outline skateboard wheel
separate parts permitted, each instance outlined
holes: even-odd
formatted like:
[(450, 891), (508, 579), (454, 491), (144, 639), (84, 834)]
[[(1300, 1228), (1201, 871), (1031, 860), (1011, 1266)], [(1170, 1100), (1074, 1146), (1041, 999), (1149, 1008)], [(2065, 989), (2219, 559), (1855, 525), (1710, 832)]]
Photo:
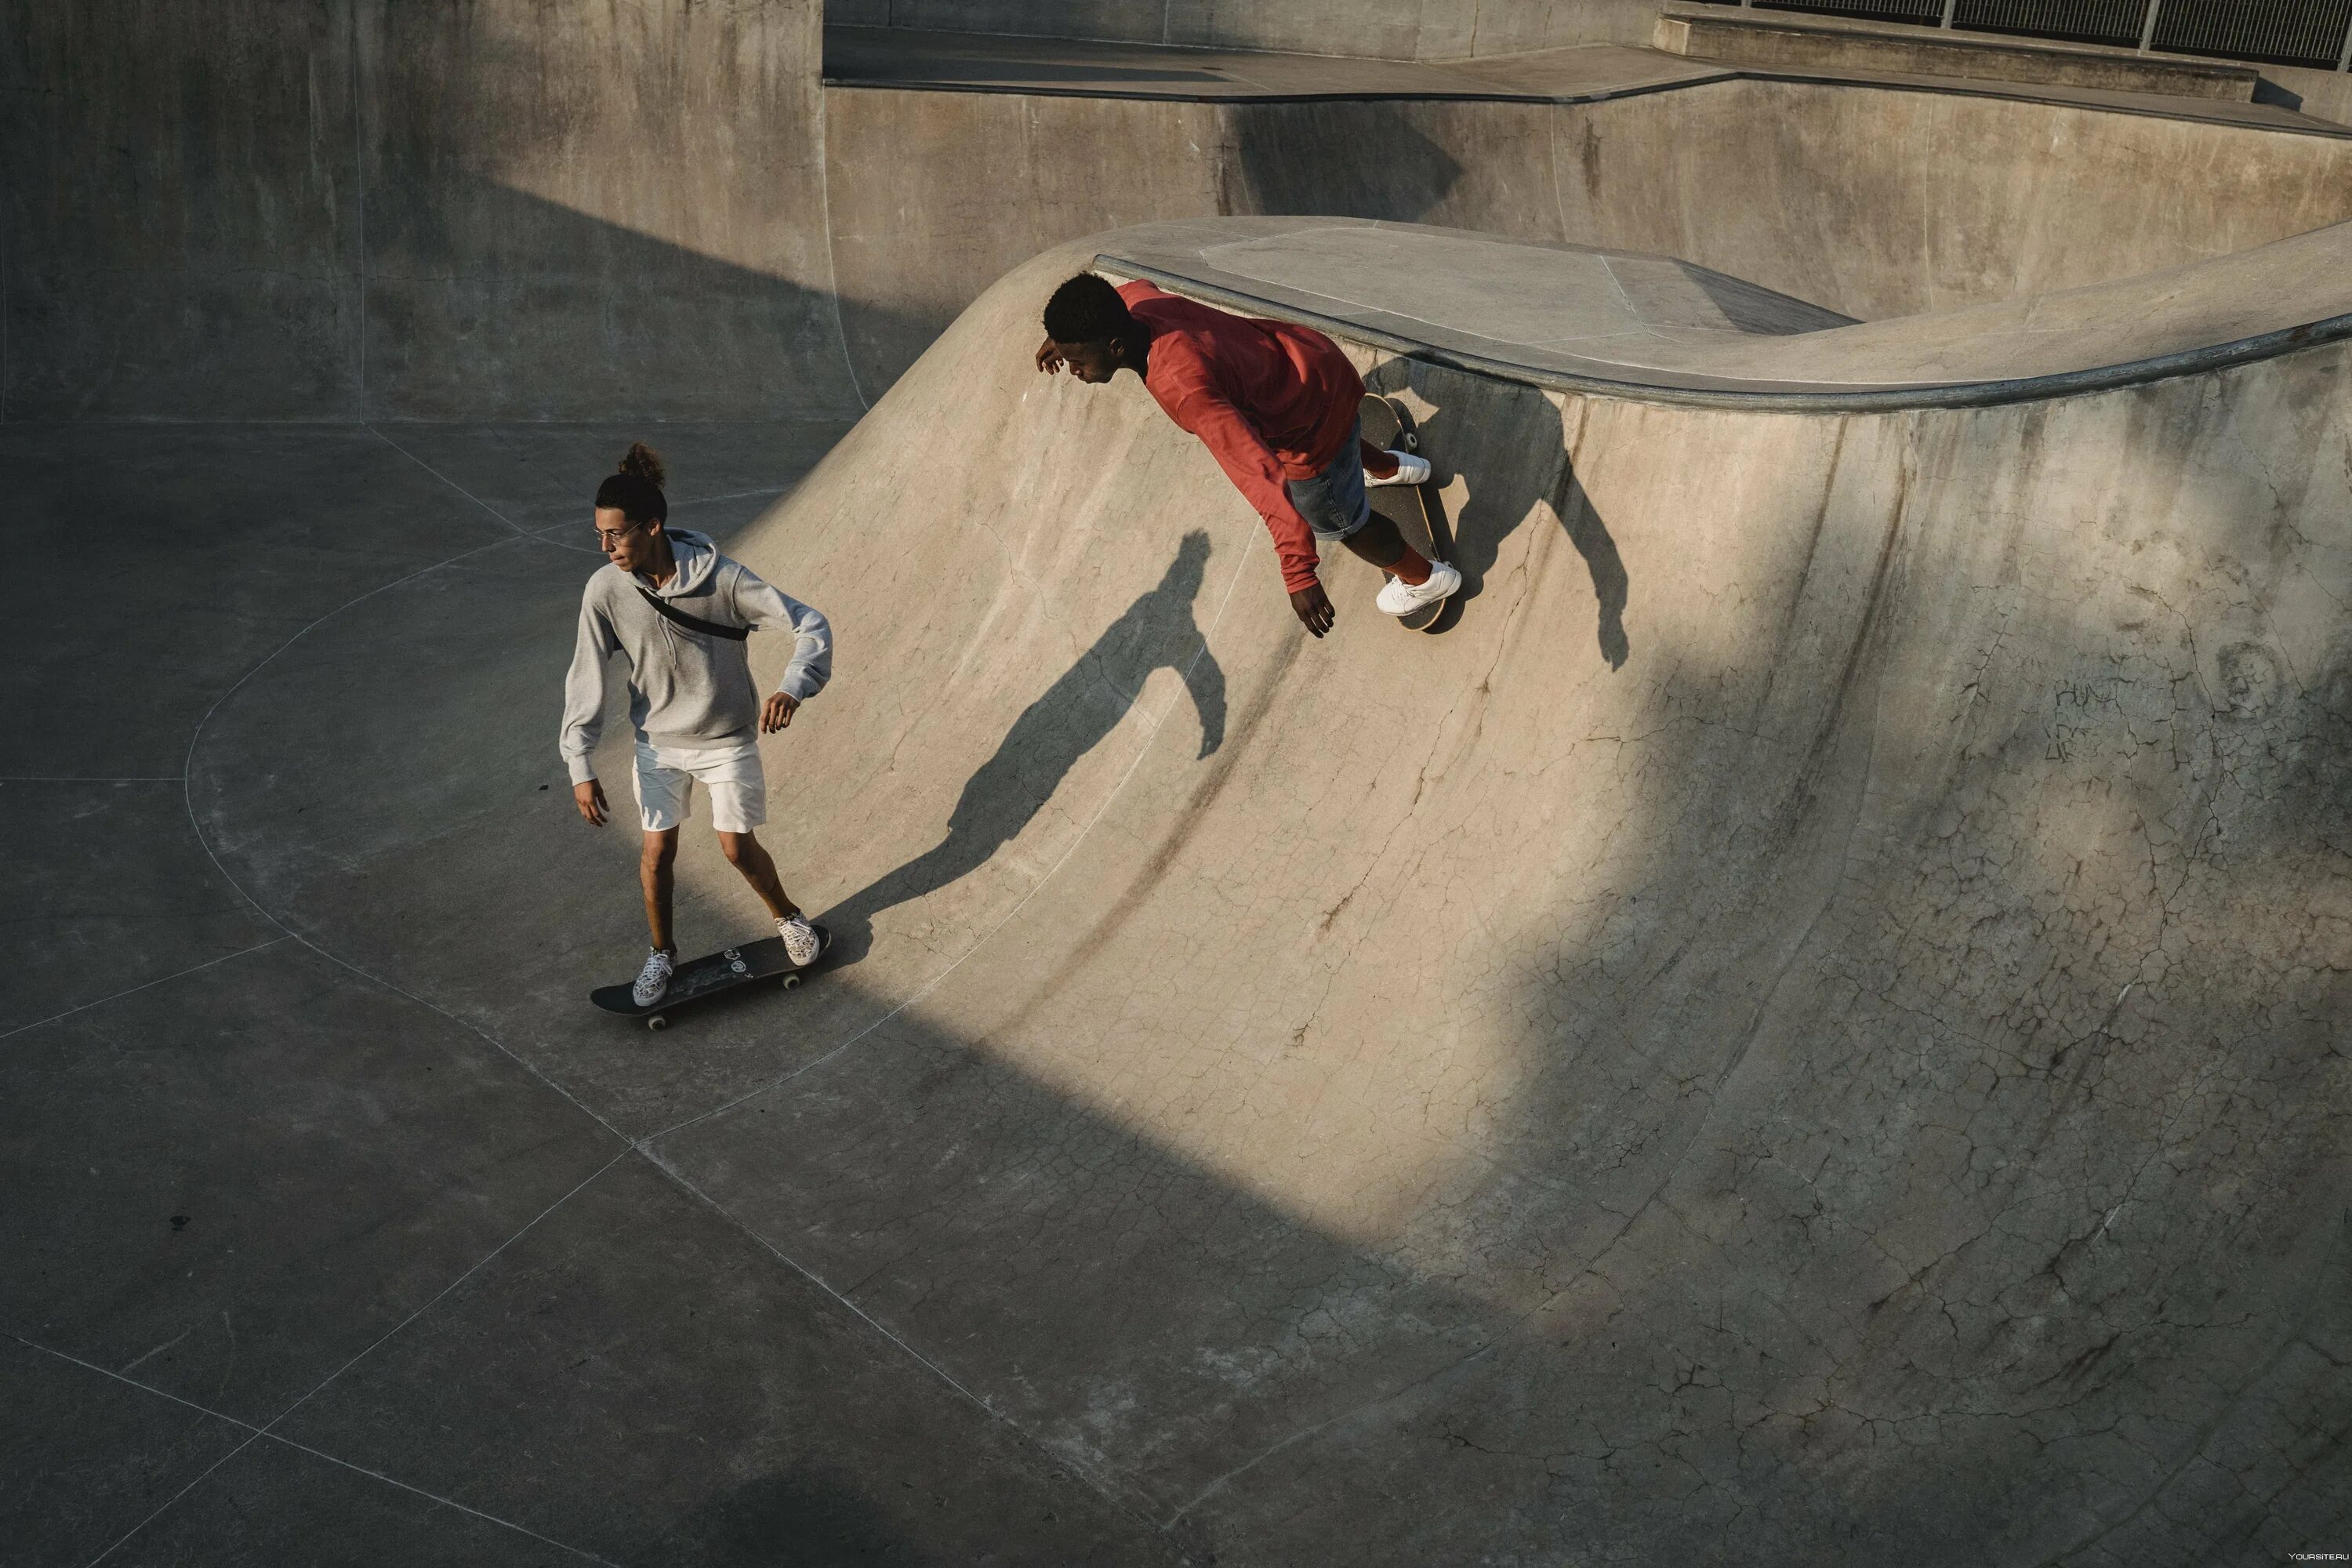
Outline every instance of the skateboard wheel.
[(665, 1016), (656, 1015), (647, 1019), (646, 1026), (650, 1031), (658, 1032), (666, 1028), (667, 1025), (667, 1019)]
[(788, 991), (797, 987), (801, 982), (801, 977), (797, 973), (785, 974), (781, 981), (781, 988)]
[(1407, 451), (1417, 451), (1418, 442), (1417, 432), (1407, 430), (1402, 433), (1402, 444)]

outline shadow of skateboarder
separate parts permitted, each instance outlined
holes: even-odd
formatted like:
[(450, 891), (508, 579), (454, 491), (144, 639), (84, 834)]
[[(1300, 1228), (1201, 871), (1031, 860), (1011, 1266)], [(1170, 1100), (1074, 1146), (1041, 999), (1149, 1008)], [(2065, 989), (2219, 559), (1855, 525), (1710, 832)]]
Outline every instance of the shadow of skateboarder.
[(1176, 669), (1197, 708), (1202, 727), (1198, 756), (1208, 757), (1223, 743), (1226, 716), (1225, 679), (1193, 613), (1211, 547), (1206, 532), (1187, 532), (1160, 582), (1137, 598), (1052, 685), (1016, 717), (993, 753), (966, 780), (940, 842), (845, 900), (824, 917), (842, 961), (862, 956), (870, 940), (870, 920), (883, 910), (937, 891), (977, 869), (1024, 828), (1077, 761), (1108, 736), (1140, 694), (1144, 679), (1160, 667)]

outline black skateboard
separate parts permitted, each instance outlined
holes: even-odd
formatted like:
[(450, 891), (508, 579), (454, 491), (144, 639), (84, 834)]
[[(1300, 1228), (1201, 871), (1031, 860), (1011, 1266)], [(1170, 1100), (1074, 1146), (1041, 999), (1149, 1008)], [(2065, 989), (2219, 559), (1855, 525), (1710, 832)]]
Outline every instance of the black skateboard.
[[(1366, 488), (1371, 510), (1394, 523), (1406, 544), (1432, 561), (1447, 561), (1451, 556), (1444, 542), (1439, 538), (1423, 493), (1425, 484)], [(1417, 451), (1418, 438), (1408, 412), (1392, 399), (1367, 392), (1360, 404), (1361, 437), (1376, 447), (1391, 450)], [(1398, 619), (1409, 630), (1429, 630), (1439, 618), (1451, 600), (1441, 600)]]
[(814, 927), (822, 942), (818, 958), (807, 966), (795, 966), (788, 957), (782, 937), (771, 936), (680, 963), (675, 969), (666, 995), (649, 1007), (636, 1005), (629, 984), (601, 987), (590, 992), (590, 1001), (603, 1011), (644, 1019), (651, 1031), (666, 1028), (670, 1012), (750, 984), (770, 981), (787, 990), (796, 987), (803, 977), (822, 963), (831, 942), (831, 932), (820, 925)]

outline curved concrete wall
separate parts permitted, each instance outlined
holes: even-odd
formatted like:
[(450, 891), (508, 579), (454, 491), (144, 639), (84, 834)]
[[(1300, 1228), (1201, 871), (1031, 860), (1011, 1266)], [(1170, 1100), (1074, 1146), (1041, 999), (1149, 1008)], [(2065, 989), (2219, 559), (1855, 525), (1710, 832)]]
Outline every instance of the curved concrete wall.
[(861, 406), (841, 356), (825, 238), (815, 0), (726, 7), (674, 0), (625, 6), (251, 0), (191, 6), (157, 0), (11, 1), (0, 15), (0, 156), (6, 163), (5, 363), (0, 365), (0, 416), (8, 418), (578, 418), (624, 415), (751, 418), (856, 413)]
[(49, 7), (17, 3), (4, 66), (8, 247), (0, 268), (0, 418), (854, 418), (988, 282), (1045, 247), (1097, 229), (1157, 218), (1300, 212), (1380, 217), (1668, 254), (1866, 320), (2039, 294), (2228, 254), (2352, 216), (2352, 141), (1956, 94), (1740, 80), (1571, 105), (1499, 102), (1185, 103), (817, 87), (819, 19), (814, 0), (755, 7), (413, 6), (333, 0), (297, 8), (245, 0), (205, 12), (130, 0)]
[[(811, 731), (803, 765), (844, 786), (787, 829), (793, 863), (826, 867), (825, 900), (870, 943), (859, 974), (990, 1065), (968, 1076), (886, 1025), (823, 1089), (786, 1090), (662, 1146), (690, 1179), (770, 1201), (762, 1234), (877, 1290), (958, 1377), (1137, 1503), (1250, 1562), (1467, 1557), (1429, 1500), (1486, 1499), (1483, 1555), (1539, 1557), (1569, 1537), (1622, 1561), (1712, 1560), (1726, 1528), (1765, 1560), (1994, 1563), (2206, 1561), (2204, 1542), (2352, 1505), (2328, 1459), (2350, 1410), (2343, 1257), (2347, 871), (2352, 508), (2346, 346), (2117, 392), (1994, 409), (1811, 417), (1568, 397), (1364, 353), (1368, 374), (1417, 407), (1475, 597), (1444, 637), (1406, 637), (1369, 610), (1374, 574), (1343, 557), (1328, 570), (1343, 621), (1328, 642), (1299, 636), (1252, 513), (1139, 388), (1041, 381), (1024, 363), (1036, 294), (1093, 246), (1043, 256), (984, 295), (799, 491), (738, 542), (747, 559), (808, 584), (859, 652), (836, 688), (861, 720)], [(1097, 1159), (1090, 1132), (1026, 1113), (999, 1079), (1034, 1083), (1377, 1262), (1374, 1273), (1305, 1273), (1283, 1243), (1224, 1230), (1152, 1161)], [(1045, 1287), (1003, 1246), (1045, 1205), (1074, 1271)], [(798, 1152), (803, 1136), (888, 1121), (838, 1159)], [(1060, 1361), (1023, 1354), (1049, 1312)], [(1066, 1207), (1029, 1185), (1084, 1172)]]
[[(1343, 555), (1328, 571), (1342, 619), (1326, 642), (1299, 634), (1255, 515), (1132, 381), (1087, 389), (1027, 364), (1037, 293), (1094, 254), (1094, 241), (1041, 255), (984, 295), (802, 486), (730, 547), (833, 616), (843, 652), (836, 682), (793, 730), (774, 848), (844, 939), (844, 963), (773, 1037), (738, 1041), (781, 1082), (748, 1095), (699, 1058), (631, 1057), (626, 1081), (548, 1024), (563, 957), (518, 982), (459, 933), (493, 928), (534, 954), (581, 941), (530, 876), (449, 875), (457, 834), (503, 866), (582, 865), (579, 830), (530, 793), (545, 749), (478, 693), (543, 688), (583, 568), (533, 558), (478, 588), (537, 628), (509, 661), (366, 659), (398, 626), (476, 618), (453, 594), (384, 595), (225, 703), (194, 763), (196, 809), (242, 886), (311, 937), (495, 1034), (591, 1104), (626, 1106), (657, 1159), (1048, 1449), (1195, 1553), (1235, 1562), (1548, 1560), (1573, 1549), (1621, 1562), (1878, 1560), (1931, 1564), (2209, 1564), (2214, 1542), (2299, 1542), (2352, 1509), (2339, 1455), (2352, 1403), (2346, 1049), (2352, 596), (2351, 347), (2050, 403), (1829, 417), (1573, 397), (1360, 352), (1367, 374), (1418, 409), (1471, 595), (1443, 637), (1407, 637), (1370, 609), (1374, 574)], [(285, 748), (286, 714), (436, 713), (427, 829), (396, 769), (331, 813), (302, 810), (346, 761)]]
[(1210, 215), (1324, 214), (1415, 222), (1675, 256), (1864, 320), (1967, 307), (2136, 276), (2235, 252), (2352, 217), (2352, 141), (1947, 93), (1740, 80), (1569, 106), (1483, 102), (1181, 103), (835, 88), (826, 92), (835, 261), (862, 376), (870, 390), (895, 376), (982, 286), (1040, 248), (1090, 228)]

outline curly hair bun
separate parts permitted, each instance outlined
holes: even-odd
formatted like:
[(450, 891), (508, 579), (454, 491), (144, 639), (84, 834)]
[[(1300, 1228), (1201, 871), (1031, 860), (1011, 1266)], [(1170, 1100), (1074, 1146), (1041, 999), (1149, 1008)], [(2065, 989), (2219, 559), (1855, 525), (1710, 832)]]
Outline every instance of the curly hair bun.
[(635, 442), (619, 463), (618, 472), (644, 479), (658, 487), (664, 482), (666, 475), (665, 466), (658, 453), (642, 442)]

